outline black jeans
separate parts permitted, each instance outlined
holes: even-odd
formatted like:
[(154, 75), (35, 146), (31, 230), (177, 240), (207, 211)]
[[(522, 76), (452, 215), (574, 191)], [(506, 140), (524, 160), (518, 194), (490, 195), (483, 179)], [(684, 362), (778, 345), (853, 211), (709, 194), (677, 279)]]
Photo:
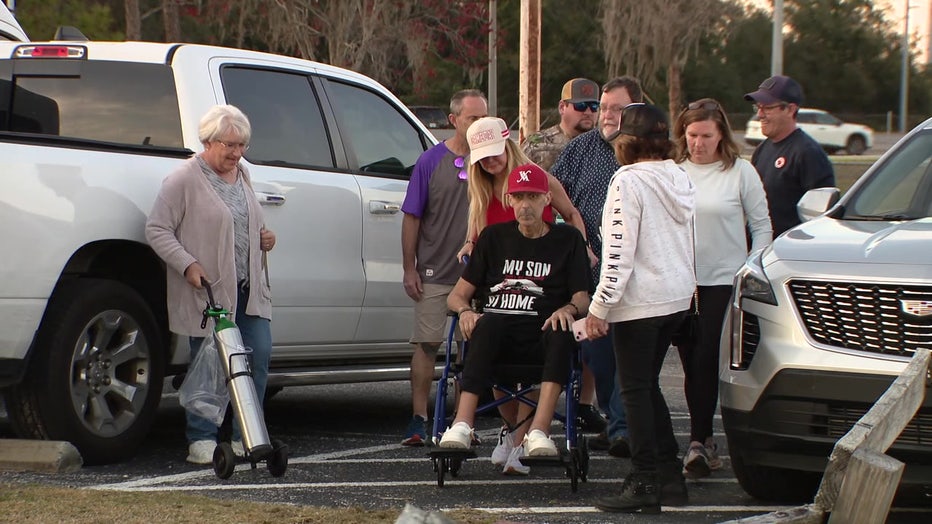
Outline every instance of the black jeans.
[(699, 306), (699, 333), (697, 344), (692, 345), (683, 344), (677, 347), (684, 371), (684, 391), (690, 415), (691, 427), (691, 440), (702, 443), (713, 434), (713, 420), (717, 405), (718, 395), (718, 374), (721, 334), (724, 318), (733, 288), (730, 284), (718, 286), (698, 286)]
[(633, 471), (657, 471), (659, 464), (676, 462), (679, 449), (674, 433), (668, 407), (659, 386), (659, 377), (673, 332), (685, 316), (685, 311), (668, 315), (620, 322), (613, 324), (612, 336), (623, 401), (627, 417), (629, 439), (632, 455)]

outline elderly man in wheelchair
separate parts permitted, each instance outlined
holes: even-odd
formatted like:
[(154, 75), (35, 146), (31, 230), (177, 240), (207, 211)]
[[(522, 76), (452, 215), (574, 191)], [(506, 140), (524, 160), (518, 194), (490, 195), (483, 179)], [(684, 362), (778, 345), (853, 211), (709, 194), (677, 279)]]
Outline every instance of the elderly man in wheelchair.
[(589, 268), (585, 242), (577, 230), (567, 225), (548, 223), (542, 220), (543, 211), (551, 200), (546, 173), (534, 164), (517, 167), (508, 177), (507, 202), (515, 211), (516, 221), (491, 225), (482, 231), (463, 274), (448, 297), (448, 308), (459, 316), (459, 327), (469, 342), (464, 364), (455, 419), (443, 434), (439, 444), (441, 448), (467, 450), (471, 444), (475, 414), (481, 393), (491, 385), (499, 365), (541, 365), (539, 400), (532, 419), (530, 406), (521, 403), (518, 416), (519, 425), (507, 441), (509, 463), (523, 456), (546, 457), (560, 454), (549, 435), (556, 404), (570, 372), (571, 353), (578, 349), (572, 330), (573, 319), (585, 316), (588, 306)]

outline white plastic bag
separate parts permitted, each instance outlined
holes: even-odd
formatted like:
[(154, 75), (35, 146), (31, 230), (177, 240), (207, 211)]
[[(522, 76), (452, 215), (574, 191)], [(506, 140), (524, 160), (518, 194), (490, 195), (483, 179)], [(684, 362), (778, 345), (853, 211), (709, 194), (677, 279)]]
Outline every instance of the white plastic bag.
[(213, 422), (218, 426), (222, 424), (230, 397), (226, 382), (226, 375), (219, 356), (213, 336), (207, 336), (190, 365), (185, 378), (179, 390), (179, 400), (181, 405), (190, 412)]

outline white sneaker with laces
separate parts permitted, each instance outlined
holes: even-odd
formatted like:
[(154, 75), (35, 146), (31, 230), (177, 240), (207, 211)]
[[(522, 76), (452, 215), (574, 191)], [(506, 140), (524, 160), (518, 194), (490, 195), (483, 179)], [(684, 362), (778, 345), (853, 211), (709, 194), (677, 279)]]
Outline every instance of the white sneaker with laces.
[(439, 446), (444, 448), (463, 449), (469, 449), (472, 441), (473, 429), (465, 422), (460, 421), (456, 423), (444, 432), (440, 441)]
[(231, 447), (233, 452), (236, 457), (241, 458), (245, 458), (245, 451), (244, 446), (242, 440), (235, 440), (231, 442)]
[(558, 456), (558, 452), (554, 443), (547, 434), (542, 431), (537, 429), (532, 429), (525, 437), (523, 444), (528, 456)]
[(524, 448), (522, 444), (513, 448), (506, 461), (503, 470), (503, 475), (524, 476), (528, 475), (530, 471), (530, 467), (525, 465), (520, 462), (520, 458), (524, 456)]
[(214, 451), (216, 447), (216, 442), (211, 440), (201, 440), (190, 443), (189, 447), (189, 454), (186, 459), (188, 463), (203, 465), (208, 464), (212, 464)]
[(514, 437), (513, 433), (509, 432), (501, 436), (500, 434), (499, 442), (494, 449), (491, 456), (491, 463), (497, 466), (504, 466), (508, 460), (509, 456), (514, 448)]

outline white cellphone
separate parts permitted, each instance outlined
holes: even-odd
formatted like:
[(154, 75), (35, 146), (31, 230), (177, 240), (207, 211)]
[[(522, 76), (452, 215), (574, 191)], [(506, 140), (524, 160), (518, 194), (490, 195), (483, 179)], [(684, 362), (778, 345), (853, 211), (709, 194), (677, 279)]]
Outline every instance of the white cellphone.
[(573, 321), (572, 328), (574, 333), (575, 339), (578, 342), (584, 341), (589, 339), (588, 334), (586, 328), (586, 317)]

